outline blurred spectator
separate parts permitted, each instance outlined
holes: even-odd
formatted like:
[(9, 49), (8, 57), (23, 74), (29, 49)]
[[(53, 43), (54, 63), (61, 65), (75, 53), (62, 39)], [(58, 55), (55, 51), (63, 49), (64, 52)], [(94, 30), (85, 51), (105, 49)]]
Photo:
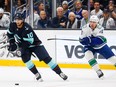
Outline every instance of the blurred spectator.
[(45, 11), (45, 6), (43, 2), (39, 2), (37, 8), (35, 8), (35, 9), (40, 16), (40, 11)]
[(107, 10), (110, 6), (114, 6), (114, 1), (113, 0), (109, 0), (108, 6), (106, 6)]
[(83, 18), (82, 13), (83, 8), (82, 10), (82, 4), (80, 0), (77, 0), (75, 3), (75, 9), (74, 13), (75, 13), (77, 19), (80, 20)]
[(103, 14), (103, 12), (100, 8), (100, 4), (97, 0), (94, 4), (94, 10), (91, 11), (91, 15), (97, 15), (98, 18), (101, 18)]
[(115, 20), (114, 22), (113, 18), (110, 17), (109, 12), (107, 9), (104, 9), (103, 16), (104, 17), (100, 19), (99, 24), (103, 26), (103, 27), (107, 29), (111, 29), (116, 27), (115, 24)]
[[(109, 2), (109, 0), (96, 0), (98, 1), (99, 1), (101, 9), (104, 10), (102, 9), (106, 8)], [(94, 1), (95, 1), (95, 0), (94, 0)]]
[[(39, 19), (40, 21), (40, 17), (35, 11), (33, 15), (34, 17), (33, 22), (34, 28), (37, 28), (37, 24)], [(32, 20), (29, 20), (29, 16), (26, 16), (28, 17), (24, 20), (28, 23)]]
[(40, 20), (38, 20), (38, 23), (37, 28), (50, 28), (51, 26), (51, 21), (48, 19), (47, 18), (46, 12), (44, 11), (40, 11)]
[(0, 8), (4, 8), (5, 6), (5, 2), (4, 4), (5, 0), (0, 0)]
[[(112, 13), (114, 10), (114, 6), (109, 6), (108, 9), (110, 12), (112, 14)], [(111, 15), (111, 16), (112, 16), (112, 15)]]
[(63, 8), (62, 7), (58, 7), (57, 10), (57, 16), (52, 19), (52, 27), (55, 28), (65, 28), (66, 26), (67, 19), (63, 14)]
[(50, 11), (48, 7), (50, 6), (47, 6), (47, 2), (46, 5), (42, 2), (39, 2), (37, 7), (35, 7), (36, 12), (37, 10), (38, 15), (40, 15), (40, 11), (45, 11), (48, 18), (52, 17), (51, 16), (51, 13), (49, 13)]
[(52, 0), (45, 0), (45, 9), (47, 16), (47, 17), (51, 19), (52, 15), (51, 12), (52, 14)]
[(6, 12), (10, 12), (10, 4), (11, 6), (10, 0), (5, 0), (5, 5), (4, 9)]
[(83, 10), (82, 13), (83, 19), (82, 17), (81, 23), (81, 27), (79, 28), (81, 28), (88, 23), (89, 19), (89, 12), (87, 10)]
[(90, 0), (90, 10), (91, 12), (94, 8), (94, 1), (92, 0)]
[(79, 28), (78, 23), (78, 19), (77, 19), (75, 14), (73, 13), (75, 12), (70, 12), (68, 18), (69, 19), (67, 23), (66, 28), (76, 29)]
[[(26, 1), (24, 0), (18, 0), (16, 1), (17, 5), (16, 3), (16, 8), (18, 8), (19, 6), (20, 8), (16, 10), (18, 11), (15, 13), (19, 12), (23, 13), (25, 9), (25, 6), (23, 6), (22, 5), (26, 4)], [(22, 6), (21, 8), (20, 5), (21, 6)]]
[(113, 11), (111, 12), (111, 16), (115, 21), (115, 25), (116, 23), (116, 5), (114, 5)]
[(4, 11), (1, 7), (0, 10), (0, 27), (5, 27), (5, 28), (9, 27), (10, 21), (9, 17), (5, 14), (4, 15)]
[(68, 16), (70, 12), (70, 10), (68, 8), (68, 2), (67, 1), (63, 1), (62, 4), (63, 9), (64, 13), (64, 16), (68, 18)]
[[(22, 14), (24, 19), (25, 19), (27, 15), (26, 12), (26, 10), (29, 8), (26, 8), (26, 1), (24, 0), (16, 0), (15, 5), (13, 8), (13, 12), (12, 16), (13, 14), (13, 18), (16, 13), (21, 13)], [(25, 5), (24, 6), (24, 4), (25, 4)], [(22, 7), (22, 5), (23, 5), (23, 6)], [(20, 8), (19, 9), (19, 7), (20, 7)]]

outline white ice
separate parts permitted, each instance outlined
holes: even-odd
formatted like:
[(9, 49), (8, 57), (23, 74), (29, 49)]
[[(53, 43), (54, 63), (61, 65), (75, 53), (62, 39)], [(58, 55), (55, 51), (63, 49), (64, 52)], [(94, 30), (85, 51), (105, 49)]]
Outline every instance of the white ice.
[[(35, 80), (34, 79), (34, 75), (25, 67), (5, 67), (1, 66), (0, 69), (0, 87), (116, 87), (116, 71), (114, 70), (103, 70), (104, 74), (105, 74), (105, 78), (103, 80), (99, 79), (98, 79), (97, 75), (93, 70), (89, 69), (76, 69), (62, 68), (62, 71), (66, 74), (67, 74), (69, 78), (68, 79), (67, 81), (64, 81), (56, 74), (49, 68), (39, 68), (38, 66), (38, 69), (40, 72), (44, 81), (43, 82), (39, 82)], [(19, 85), (15, 85), (15, 83), (19, 83)]]

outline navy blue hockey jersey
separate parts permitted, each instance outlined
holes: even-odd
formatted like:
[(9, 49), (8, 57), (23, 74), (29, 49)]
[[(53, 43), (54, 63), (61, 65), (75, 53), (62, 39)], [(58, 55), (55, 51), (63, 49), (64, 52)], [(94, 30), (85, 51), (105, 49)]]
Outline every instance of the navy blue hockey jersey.
[(9, 38), (9, 42), (12, 43), (17, 42), (19, 46), (19, 47), (24, 48), (28, 48), (37, 46), (41, 44), (42, 43), (37, 36), (33, 30), (30, 25), (24, 22), (23, 26), (21, 26), (23, 27), (19, 29), (16, 24), (17, 23), (14, 22), (10, 23), (10, 26), (7, 32), (8, 38)]

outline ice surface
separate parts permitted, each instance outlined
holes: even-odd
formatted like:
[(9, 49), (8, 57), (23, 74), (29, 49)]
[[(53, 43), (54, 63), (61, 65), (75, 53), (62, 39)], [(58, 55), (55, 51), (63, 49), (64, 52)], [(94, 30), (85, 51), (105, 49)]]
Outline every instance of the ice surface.
[[(0, 87), (116, 87), (116, 71), (114, 70), (103, 70), (103, 71), (105, 75), (105, 76), (104, 80), (98, 79), (97, 75), (93, 70), (89, 69), (76, 69), (62, 68), (62, 71), (66, 74), (67, 74), (69, 78), (68, 79), (67, 81), (64, 81), (56, 74), (49, 68), (39, 68), (38, 66), (38, 69), (40, 72), (44, 81), (42, 82), (38, 82), (34, 79), (34, 75), (25, 67), (0, 67)], [(19, 85), (15, 85), (15, 83), (19, 83)]]

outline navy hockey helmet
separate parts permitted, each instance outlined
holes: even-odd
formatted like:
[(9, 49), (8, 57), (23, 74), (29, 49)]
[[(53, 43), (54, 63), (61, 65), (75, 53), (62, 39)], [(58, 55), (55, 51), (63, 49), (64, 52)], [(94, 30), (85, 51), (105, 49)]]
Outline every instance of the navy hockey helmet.
[(20, 13), (16, 13), (14, 19), (16, 20), (17, 19), (24, 20), (23, 15)]

